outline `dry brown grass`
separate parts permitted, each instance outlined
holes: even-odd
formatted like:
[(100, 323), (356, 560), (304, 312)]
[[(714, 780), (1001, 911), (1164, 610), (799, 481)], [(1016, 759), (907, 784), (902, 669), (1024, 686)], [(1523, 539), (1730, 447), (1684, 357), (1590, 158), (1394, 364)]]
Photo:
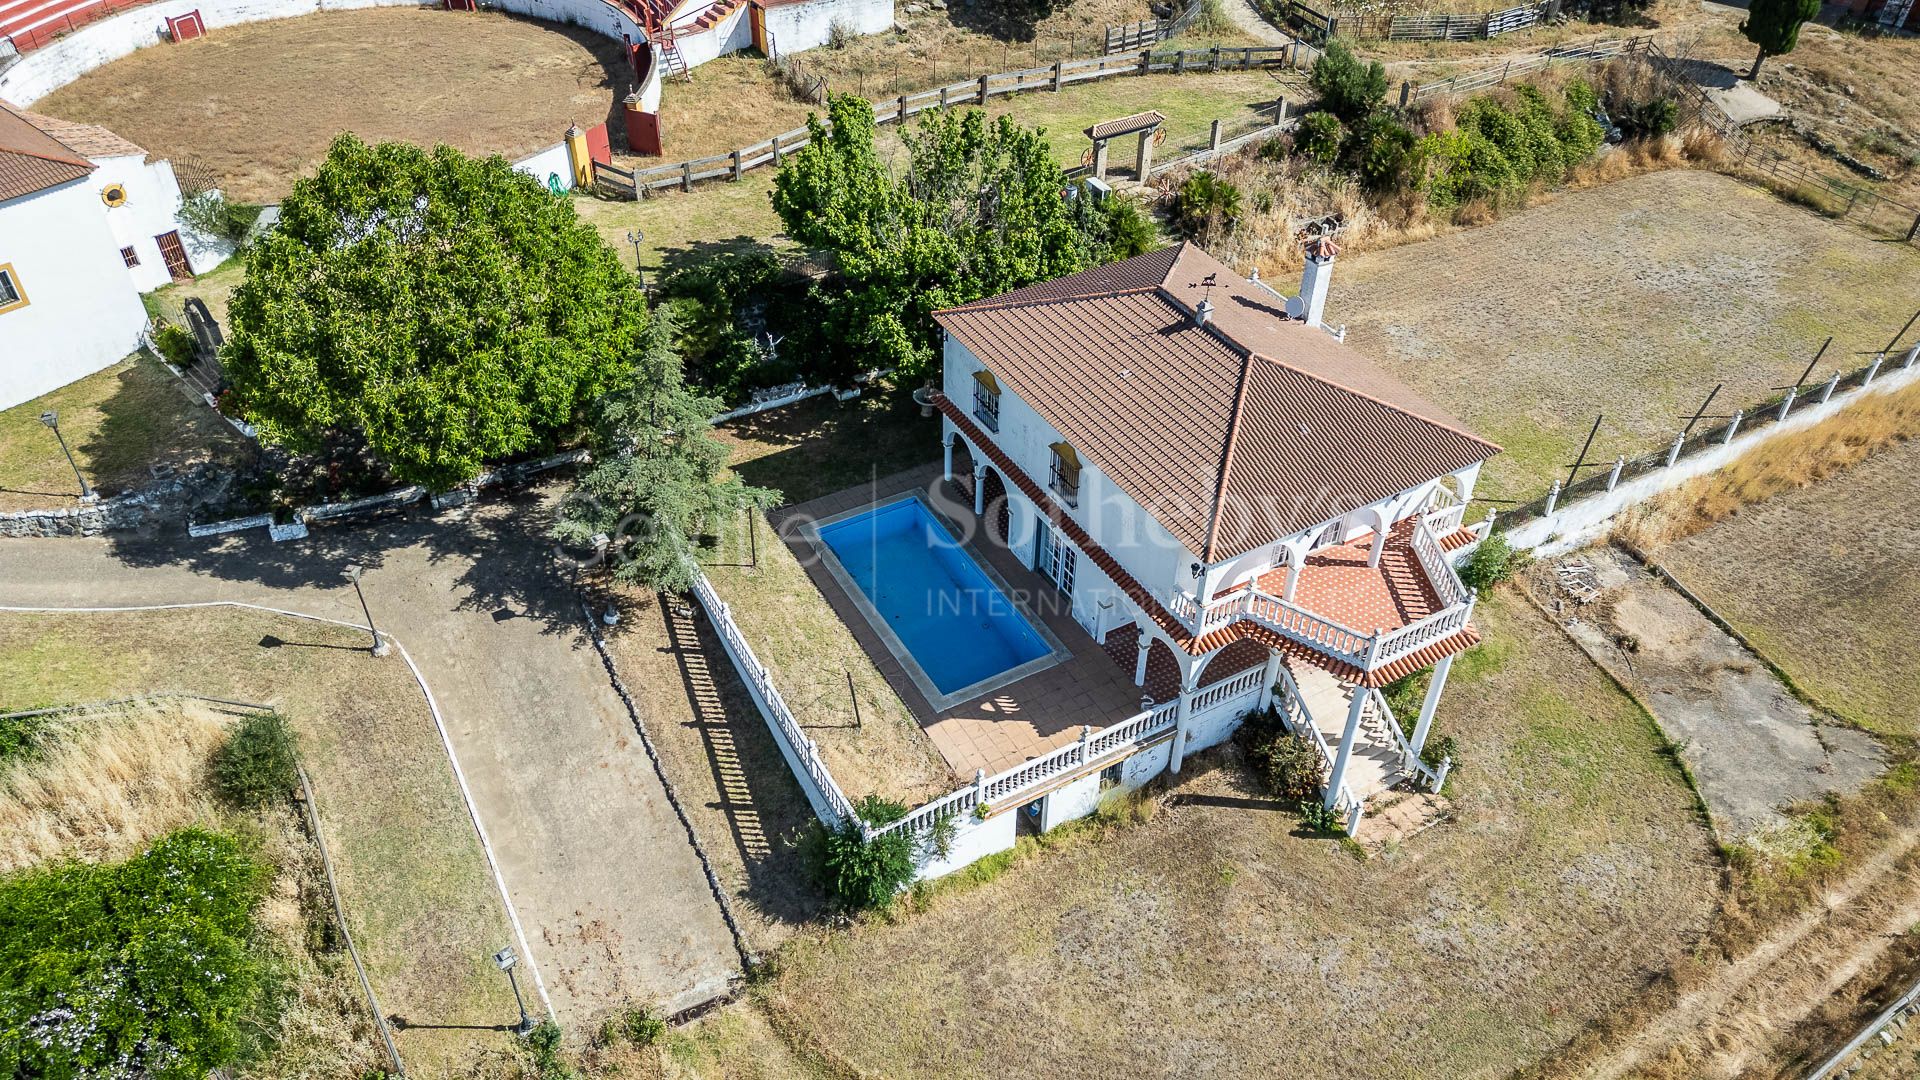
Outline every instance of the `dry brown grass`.
[(458, 13), (416, 8), (373, 8), (230, 26), (185, 45), (148, 48), (95, 70), (35, 103), (35, 110), (74, 120), (102, 124), (159, 156), (196, 158), (212, 169), (229, 195), (245, 201), (275, 202), (320, 159), (334, 135), (346, 129), (369, 139), (449, 144), (469, 153), (522, 156), (559, 141), (570, 121), (589, 125), (608, 119), (631, 79), (618, 42), (580, 28), (489, 13)]
[(118, 862), (139, 853), (162, 835), (194, 823), (214, 820), (219, 814), (205, 783), (208, 756), (226, 740), (227, 717), (201, 705), (182, 705), (176, 708), (138, 707), (64, 715), (51, 723), (43, 751), (0, 768), (0, 875), (53, 859), (71, 857), (90, 862)]
[(1696, 478), (1635, 507), (1625, 514), (1616, 530), (1622, 538), (1649, 551), (1693, 535), (1747, 507), (1817, 483), (1850, 468), (1884, 448), (1920, 435), (1920, 384), (1892, 393), (1871, 394), (1810, 428), (1767, 440), (1722, 469)]

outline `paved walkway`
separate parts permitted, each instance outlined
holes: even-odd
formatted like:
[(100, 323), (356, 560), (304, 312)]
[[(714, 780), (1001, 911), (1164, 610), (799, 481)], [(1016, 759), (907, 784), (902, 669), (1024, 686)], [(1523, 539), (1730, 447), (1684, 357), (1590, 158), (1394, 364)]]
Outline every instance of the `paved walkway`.
[(1248, 35), (1261, 42), (1272, 45), (1283, 45), (1291, 43), (1292, 37), (1270, 24), (1257, 13), (1248, 0), (1223, 0), (1222, 11), (1234, 25)]
[(444, 516), (436, 525), (415, 518), (363, 527), (318, 528), (307, 540), (275, 545), (255, 533), (214, 541), (0, 540), (0, 606), (97, 607), (219, 600), (252, 602), (359, 622), (362, 614), (344, 575), (349, 563), (365, 565), (364, 587), (376, 624), (405, 643), (432, 688), (561, 1023), (581, 1023), (598, 1012), (633, 1000), (674, 1011), (721, 993), (738, 970), (738, 957), (699, 864), (590, 641), (571, 593), (537, 537), (545, 507), (533, 500)]

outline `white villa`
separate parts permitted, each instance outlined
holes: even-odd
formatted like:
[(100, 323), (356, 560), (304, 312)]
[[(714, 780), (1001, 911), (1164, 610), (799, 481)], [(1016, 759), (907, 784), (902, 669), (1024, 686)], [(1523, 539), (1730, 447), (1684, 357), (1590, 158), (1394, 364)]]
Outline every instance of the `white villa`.
[(195, 234), (176, 220), (183, 196), (171, 166), (105, 128), (35, 114), (0, 104), (0, 409), (18, 404), (119, 361), (137, 348), (148, 319), (139, 294), (213, 268), (231, 249)]
[[(1200, 717), (1203, 687), (1260, 667), (1261, 706), (1275, 701), (1318, 742), (1330, 768), (1326, 803), (1357, 815), (1368, 798), (1403, 780), (1439, 781), (1419, 760), (1453, 657), (1479, 641), (1470, 621), (1475, 598), (1454, 571), (1453, 555), (1480, 539), (1461, 522), (1482, 462), (1500, 450), (1341, 343), (1321, 322), (1336, 246), (1319, 238), (1310, 242), (1300, 298), (1288, 299), (1186, 244), (937, 313), (946, 334), (942, 411), (948, 477), (959, 454), (970, 460), (976, 513), (1003, 489), (1005, 513), (993, 524), (1014, 552), (1068, 595), (1075, 619), (1112, 652), (1132, 655), (1133, 681), (1176, 712), (1164, 766), (1177, 774), (1185, 754), (1226, 739), (1238, 717)], [(1429, 666), (1436, 670), (1410, 739), (1392, 718), (1378, 688)]]
[[(807, 504), (802, 532), (826, 567), (814, 579), (910, 706), (935, 749), (966, 784), (867, 834), (944, 826), (920, 873), (934, 877), (1013, 844), (1022, 820), (1041, 830), (1092, 812), (1108, 789), (1139, 786), (1230, 737), (1247, 714), (1270, 707), (1317, 745), (1326, 767), (1325, 805), (1355, 830), (1373, 798), (1392, 787), (1440, 787), (1450, 763), (1421, 760), (1454, 657), (1476, 644), (1474, 597), (1454, 568), (1491, 527), (1462, 525), (1481, 466), (1498, 448), (1348, 347), (1321, 322), (1336, 245), (1311, 240), (1299, 298), (1286, 298), (1188, 243), (934, 314), (945, 333), (943, 387), (929, 396), (942, 417), (944, 472), (902, 477)], [(829, 822), (854, 815), (820, 748), (796, 719), (709, 583), (696, 589), (814, 807)], [(1391, 681), (1433, 668), (1420, 713), (1404, 729), (1380, 691)], [(952, 596), (986, 596), (988, 610), (943, 608)]]

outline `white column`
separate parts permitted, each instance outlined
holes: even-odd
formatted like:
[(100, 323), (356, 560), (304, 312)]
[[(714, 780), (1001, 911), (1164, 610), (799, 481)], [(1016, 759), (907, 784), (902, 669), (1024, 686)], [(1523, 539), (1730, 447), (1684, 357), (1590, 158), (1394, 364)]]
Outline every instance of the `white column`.
[(1142, 627), (1138, 636), (1136, 665), (1134, 679), (1136, 686), (1144, 686), (1147, 671), (1149, 654), (1153, 642), (1149, 634)]
[(1188, 724), (1192, 709), (1193, 685), (1197, 678), (1197, 671), (1193, 673), (1182, 672), (1176, 715), (1176, 727), (1171, 746), (1168, 771), (1176, 775), (1180, 770), (1183, 760)]
[(953, 479), (953, 464), (954, 438), (950, 435), (944, 442), (943, 446), (944, 460), (944, 478), (946, 482), (951, 483)]
[(1263, 712), (1272, 707), (1275, 699), (1275, 687), (1279, 677), (1282, 655), (1278, 649), (1270, 649), (1262, 677), (1262, 692), (1260, 708)]
[(1380, 563), (1388, 537), (1389, 527), (1383, 522), (1377, 524), (1375, 535), (1370, 551), (1367, 564), (1370, 567), (1378, 567)]
[(976, 516), (983, 516), (985, 511), (984, 496), (984, 477), (988, 467), (983, 463), (976, 463), (973, 470), (974, 484), (974, 512)]
[(1332, 807), (1336, 804), (1337, 794), (1341, 789), (1349, 762), (1368, 694), (1367, 688), (1355, 684), (1353, 695), (1324, 802), (1325, 806)]
[(1288, 564), (1282, 599), (1288, 602), (1294, 602), (1300, 574), (1307, 556), (1306, 541), (1301, 544), (1289, 547), (1287, 552)]
[(1418, 756), (1422, 750), (1454, 659), (1454, 655), (1448, 655), (1437, 664), (1433, 672), (1428, 690), (1425, 696), (1411, 742), (1414, 754)]

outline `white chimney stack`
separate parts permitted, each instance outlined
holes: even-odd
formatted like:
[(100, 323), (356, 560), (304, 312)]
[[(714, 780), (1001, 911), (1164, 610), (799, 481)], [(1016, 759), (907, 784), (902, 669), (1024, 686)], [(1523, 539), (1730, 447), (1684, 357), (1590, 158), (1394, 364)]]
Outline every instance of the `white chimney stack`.
[(1208, 299), (1202, 299), (1194, 311), (1193, 316), (1195, 324), (1204, 327), (1209, 323), (1215, 308)]
[(1334, 258), (1339, 249), (1331, 237), (1322, 235), (1308, 239), (1305, 244), (1305, 264), (1301, 283), (1300, 298), (1305, 324), (1311, 327), (1321, 327)]

